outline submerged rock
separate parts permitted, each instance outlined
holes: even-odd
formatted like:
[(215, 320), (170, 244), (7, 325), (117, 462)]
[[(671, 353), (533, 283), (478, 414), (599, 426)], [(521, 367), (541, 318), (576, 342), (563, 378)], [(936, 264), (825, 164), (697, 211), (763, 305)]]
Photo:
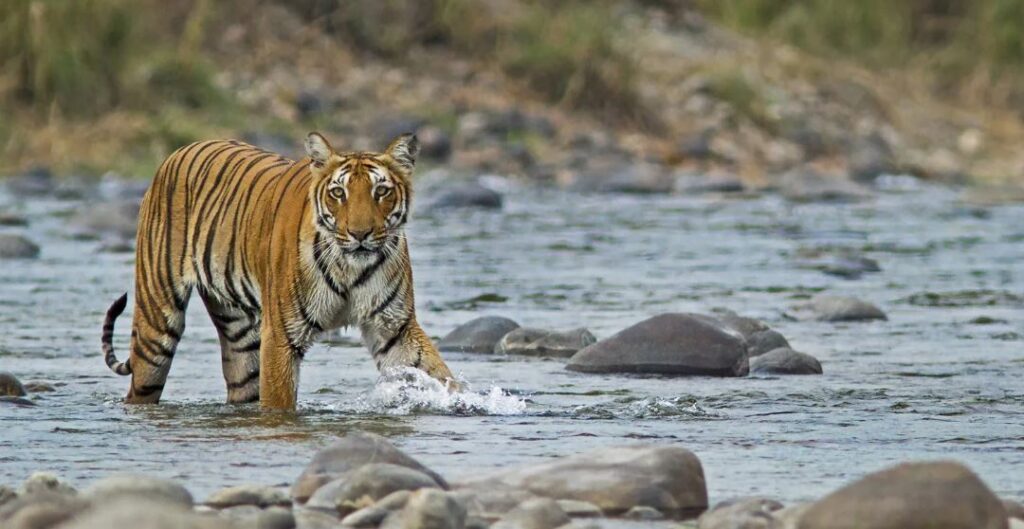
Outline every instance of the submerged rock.
[(425, 473), (403, 466), (386, 463), (372, 463), (364, 465), (340, 478), (323, 485), (310, 497), (306, 504), (307, 507), (335, 511), (343, 516), (367, 506), (397, 491), (412, 491), (424, 488), (440, 488), (439, 483)]
[(81, 492), (86, 499), (98, 502), (106, 502), (111, 498), (132, 497), (140, 501), (151, 501), (176, 504), (188, 507), (193, 506), (193, 496), (185, 487), (174, 481), (150, 476), (131, 474), (116, 474), (101, 479), (93, 483)]
[(494, 349), (497, 354), (511, 354), (537, 356), (569, 357), (579, 350), (596, 342), (594, 335), (586, 328), (578, 328), (565, 331), (558, 331), (521, 327), (511, 331), (501, 338)]
[(427, 475), (442, 488), (448, 488), (447, 482), (439, 475), (424, 466), (392, 445), (387, 439), (375, 434), (357, 431), (351, 432), (334, 444), (318, 452), (306, 467), (293, 485), (291, 491), (292, 497), (301, 503), (306, 501), (321, 486), (363, 466), (372, 463), (388, 463), (409, 468)]
[(886, 314), (875, 305), (852, 297), (819, 294), (806, 302), (795, 305), (793, 309), (798, 319), (808, 319), (829, 322), (866, 321), (873, 320), (887, 320)]
[(251, 505), (263, 508), (274, 506), (291, 506), (291, 500), (287, 493), (277, 488), (251, 484), (245, 484), (222, 489), (213, 493), (204, 503), (211, 507), (220, 509), (243, 505)]
[(570, 518), (562, 509), (556, 501), (548, 498), (534, 498), (526, 501), (508, 512), (492, 525), (491, 529), (554, 529), (571, 522)]
[(787, 347), (782, 347), (751, 359), (750, 366), (750, 373), (755, 374), (798, 375), (823, 374), (820, 362), (813, 356), (795, 351)]
[(566, 369), (591, 373), (649, 373), (677, 375), (745, 376), (749, 370), (747, 344), (737, 332), (727, 328), (713, 318), (697, 314), (667, 313), (645, 320), (581, 350), (571, 357)]
[(21, 235), (9, 234), (0, 234), (0, 259), (33, 259), (38, 257), (40, 252), (39, 246)]
[(12, 373), (6, 372), (0, 372), (0, 396), (8, 396), (21, 397), (27, 394), (25, 387), (22, 384)]
[(1001, 502), (976, 475), (960, 463), (944, 461), (936, 462), (905, 463), (867, 476), (836, 491), (811, 505), (799, 519), (799, 529), (857, 529), (867, 527), (877, 529), (1005, 529), (1007, 525), (1007, 513)]
[(692, 452), (678, 446), (664, 446), (658, 447), (636, 445), (606, 448), (538, 464), (501, 471), (493, 475), (468, 482), (463, 485), (477, 489), (522, 489), (541, 497), (577, 500), (592, 503), (609, 515), (619, 515), (636, 506), (648, 506), (676, 517), (694, 516), (707, 508), (707, 494), (703, 470), (700, 461)]
[(499, 340), (512, 331), (519, 328), (519, 324), (508, 318), (496, 316), (484, 316), (469, 321), (457, 327), (437, 342), (437, 347), (443, 351), (483, 353), (491, 353), (495, 351), (495, 347)]

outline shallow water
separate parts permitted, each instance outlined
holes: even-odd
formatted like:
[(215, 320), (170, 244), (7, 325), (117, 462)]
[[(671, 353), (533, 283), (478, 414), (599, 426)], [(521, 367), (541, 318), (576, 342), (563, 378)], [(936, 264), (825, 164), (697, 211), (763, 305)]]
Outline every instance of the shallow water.
[[(66, 215), (91, 203), (56, 199), (20, 200), (0, 190), (0, 206), (27, 215), (31, 226), (0, 230), (25, 233), (43, 247), (40, 260), (0, 262), (0, 366), (23, 379), (58, 383), (58, 392), (33, 395), (35, 408), (0, 407), (0, 484), (17, 484), (35, 470), (51, 470), (79, 485), (115, 471), (143, 472), (183, 480), (197, 496), (237, 482), (289, 483), (317, 449), (351, 428), (379, 432), (450, 479), (611, 444), (635, 443), (678, 444), (693, 450), (703, 461), (712, 502), (740, 495), (763, 494), (790, 501), (814, 498), (868, 471), (908, 459), (953, 458), (967, 463), (999, 493), (1024, 498), (1024, 210), (1021, 205), (982, 209), (959, 205), (954, 190), (899, 180), (873, 202), (850, 205), (793, 205), (771, 195), (758, 198), (587, 196), (509, 186), (504, 212), (448, 211), (417, 215), (410, 227), (421, 324), (434, 337), (479, 314), (507, 315), (526, 325), (566, 328), (584, 325), (602, 338), (650, 315), (668, 311), (705, 311), (722, 306), (763, 320), (786, 335), (794, 347), (821, 359), (824, 377), (672, 378), (582, 374), (565, 371), (561, 360), (446, 353), (449, 366), (472, 384), (473, 394), (455, 400), (428, 384), (381, 383), (354, 335), (313, 347), (303, 366), (298, 415), (259, 414), (252, 406), (225, 406), (216, 335), (199, 302), (190, 306), (187, 326), (160, 406), (126, 406), (120, 403), (129, 381), (108, 372), (99, 352), (100, 322), (109, 302), (132, 286), (133, 255), (98, 253), (99, 242), (70, 239)], [(890, 321), (841, 324), (792, 321), (786, 315), (789, 306), (819, 291), (855, 295), (883, 307)], [(883, 271), (850, 281), (805, 266), (808, 251), (849, 249), (878, 260)], [(124, 315), (114, 342), (124, 358), (130, 315)]]

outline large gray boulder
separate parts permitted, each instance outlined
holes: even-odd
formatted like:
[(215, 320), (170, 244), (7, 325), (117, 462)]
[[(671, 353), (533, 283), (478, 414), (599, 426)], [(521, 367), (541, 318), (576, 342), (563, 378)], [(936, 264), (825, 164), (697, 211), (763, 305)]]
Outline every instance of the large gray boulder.
[(424, 488), (441, 488), (437, 482), (425, 473), (403, 466), (386, 463), (375, 463), (365, 465), (319, 488), (306, 503), (306, 507), (336, 511), (341, 517), (367, 506), (361, 504), (369, 501), (377, 501), (397, 491), (412, 491)]
[(823, 373), (820, 362), (813, 356), (795, 351), (787, 347), (782, 347), (751, 359), (750, 364), (750, 374), (785, 375), (807, 375)]
[(131, 474), (116, 474), (101, 479), (91, 484), (81, 492), (84, 498), (94, 502), (106, 502), (112, 498), (133, 497), (138, 499), (171, 503), (189, 507), (193, 506), (193, 497), (187, 489), (177, 482), (151, 476)]
[(555, 529), (571, 522), (570, 518), (562, 509), (557, 501), (547, 498), (535, 498), (524, 502), (508, 512), (491, 527), (491, 529)]
[(57, 529), (231, 529), (242, 529), (235, 521), (213, 514), (203, 514), (197, 513), (178, 503), (171, 503), (152, 499), (112, 497), (98, 503), (90, 510), (57, 527)]
[(570, 357), (581, 349), (590, 345), (597, 341), (593, 334), (588, 330), (582, 327), (565, 331), (559, 331), (521, 327), (511, 331), (501, 338), (495, 347), (495, 353), (537, 356), (560, 357)]
[(341, 477), (367, 464), (380, 463), (388, 463), (405, 467), (424, 473), (442, 488), (448, 488), (447, 482), (440, 476), (395, 447), (386, 439), (376, 434), (352, 431), (332, 445), (318, 452), (306, 467), (291, 488), (292, 498), (301, 503), (309, 499), (316, 490), (325, 484)]
[(797, 525), (798, 529), (859, 529), (868, 527), (874, 529), (1007, 529), (1007, 512), (998, 497), (968, 468), (956, 461), (931, 462), (905, 463), (867, 476), (836, 491), (811, 505), (800, 517)]
[(590, 502), (609, 515), (619, 515), (636, 506), (649, 506), (676, 517), (692, 517), (706, 509), (708, 504), (704, 473), (699, 459), (690, 451), (678, 446), (652, 446), (634, 445), (630, 446), (606, 448), (538, 464), (501, 471), (495, 474), (460, 484), (473, 489), (522, 489), (539, 496), (554, 499), (569, 499)]
[(466, 519), (466, 509), (452, 495), (436, 489), (422, 489), (412, 494), (401, 511), (396, 511), (389, 515), (381, 525), (381, 529), (464, 529)]
[(457, 327), (437, 342), (437, 347), (443, 351), (482, 353), (493, 353), (496, 345), (503, 336), (520, 327), (518, 323), (508, 318), (497, 316), (484, 316), (469, 321)]
[(66, 494), (50, 491), (40, 491), (33, 493), (20, 495), (5, 502), (0, 508), (0, 527), (7, 529), (40, 529), (52, 527), (79, 514), (89, 506), (88, 502), (72, 494)]
[(745, 376), (749, 371), (747, 344), (737, 332), (724, 326), (716, 319), (698, 314), (668, 313), (647, 319), (577, 352), (565, 367), (570, 370), (591, 373), (646, 373), (674, 375)]

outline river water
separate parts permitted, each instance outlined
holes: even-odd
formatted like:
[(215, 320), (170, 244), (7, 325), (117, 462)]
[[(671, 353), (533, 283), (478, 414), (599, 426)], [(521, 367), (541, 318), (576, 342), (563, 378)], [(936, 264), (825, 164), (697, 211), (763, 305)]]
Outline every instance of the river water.
[[(161, 405), (128, 407), (120, 402), (129, 381), (108, 372), (99, 351), (100, 321), (110, 301), (132, 288), (133, 254), (98, 252), (102, 242), (69, 237), (68, 216), (97, 204), (93, 199), (19, 198), (0, 190), (0, 207), (27, 216), (30, 226), (0, 229), (29, 236), (43, 247), (38, 260), (0, 262), (0, 369), (58, 385), (56, 392), (31, 395), (37, 407), (0, 406), (0, 484), (16, 485), (33, 471), (50, 470), (78, 485), (115, 471), (143, 472), (181, 480), (200, 498), (217, 488), (244, 482), (290, 484), (317, 449), (352, 428), (378, 432), (451, 480), (612, 444), (677, 444), (693, 450), (702, 460), (712, 501), (757, 493), (791, 501), (815, 498), (867, 472), (908, 459), (952, 458), (967, 463), (998, 493), (1021, 499), (1024, 491), (1024, 205), (975, 208), (961, 204), (956, 190), (895, 178), (874, 200), (857, 204), (793, 204), (771, 195), (753, 197), (585, 195), (507, 185), (503, 211), (447, 210), (417, 215), (409, 227), (421, 324), (435, 338), (479, 314), (506, 315), (525, 325), (564, 328), (587, 326), (601, 339), (658, 312), (727, 309), (761, 319), (784, 334), (795, 348), (820, 358), (826, 374), (806, 377), (674, 378), (582, 374), (565, 371), (564, 360), (446, 353), (449, 366), (472, 384), (472, 392), (454, 399), (426, 384), (378, 383), (369, 355), (351, 333), (311, 349), (303, 366), (298, 415), (259, 414), (253, 406), (227, 407), (215, 332), (199, 302), (193, 303)], [(839, 324), (790, 320), (789, 306), (818, 292), (855, 295), (886, 310), (889, 321)], [(883, 271), (852, 280), (822, 273), (807, 261), (847, 250), (877, 260)], [(130, 315), (124, 315), (114, 342), (124, 358)]]

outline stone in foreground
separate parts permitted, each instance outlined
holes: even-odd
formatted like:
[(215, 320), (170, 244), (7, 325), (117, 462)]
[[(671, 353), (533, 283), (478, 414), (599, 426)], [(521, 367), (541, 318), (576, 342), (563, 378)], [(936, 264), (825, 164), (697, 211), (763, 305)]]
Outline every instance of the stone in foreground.
[(219, 509), (227, 508), (242, 505), (252, 505), (262, 508), (273, 506), (291, 507), (291, 499), (284, 491), (272, 487), (250, 484), (245, 484), (222, 489), (212, 494), (204, 503), (208, 506)]
[(137, 497), (131, 498), (118, 498), (112, 497), (96, 503), (94, 508), (77, 516), (71, 521), (60, 526), (60, 529), (231, 529), (241, 528), (235, 521), (215, 515), (197, 513), (180, 504)]
[(564, 512), (556, 501), (548, 498), (536, 498), (524, 502), (507, 513), (493, 525), (490, 529), (554, 529), (571, 522), (570, 517)]
[(749, 369), (747, 345), (739, 333), (727, 328), (713, 318), (697, 314), (667, 313), (645, 320), (581, 350), (571, 358), (566, 368), (570, 370), (591, 373), (643, 373), (675, 375), (746, 376)]
[(798, 521), (797, 529), (859, 529), (867, 527), (874, 529), (1007, 529), (1007, 514), (999, 498), (972, 472), (960, 463), (941, 461), (936, 462), (906, 463), (869, 475), (836, 491), (811, 505)]
[(437, 347), (443, 351), (481, 353), (493, 353), (496, 345), (500, 339), (510, 332), (520, 327), (518, 323), (508, 318), (496, 316), (484, 316), (469, 321), (457, 327), (437, 342)]
[(363, 466), (319, 488), (308, 500), (307, 507), (336, 511), (340, 516), (345, 516), (397, 491), (412, 491), (424, 488), (439, 488), (439, 484), (427, 474), (404, 466), (385, 463), (375, 463)]
[(131, 497), (141, 500), (157, 501), (191, 507), (193, 503), (193, 496), (185, 487), (176, 482), (150, 476), (130, 474), (115, 474), (96, 481), (82, 491), (82, 496), (91, 501), (98, 502), (108, 501), (110, 498)]
[(784, 507), (779, 502), (764, 498), (755, 498), (742, 499), (719, 505), (701, 515), (698, 521), (698, 529), (774, 529), (783, 527), (773, 514)]
[(523, 489), (539, 496), (557, 500), (568, 499), (592, 503), (609, 515), (620, 515), (637, 506), (648, 506), (674, 517), (685, 518), (695, 516), (707, 508), (708, 501), (704, 473), (699, 459), (690, 451), (680, 447), (670, 446), (658, 447), (636, 445), (632, 446), (606, 448), (535, 465), (512, 469), (466, 483), (467, 488)]
[(461, 529), (465, 528), (466, 509), (448, 493), (437, 489), (421, 489), (411, 495), (405, 507), (400, 511), (393, 512), (386, 518), (381, 526), (382, 529)]
[(886, 314), (875, 305), (855, 298), (850, 297), (827, 295), (822, 294), (814, 297), (810, 300), (793, 307), (798, 319), (832, 322), (867, 321), (874, 320), (887, 320)]
[(447, 488), (447, 484), (443, 478), (397, 448), (384, 438), (378, 435), (364, 432), (351, 432), (329, 447), (318, 452), (293, 485), (291, 492), (293, 498), (301, 503), (309, 499), (316, 490), (325, 484), (367, 464), (376, 463), (388, 463), (409, 468), (426, 474), (442, 488)]
[(520, 327), (506, 334), (497, 344), (494, 353), (536, 356), (563, 357), (570, 357), (581, 349), (590, 345), (597, 341), (593, 334), (585, 328), (578, 328), (565, 331), (559, 331)]
[(750, 362), (750, 374), (787, 375), (803, 375), (822, 374), (823, 370), (819, 361), (811, 355), (795, 351), (787, 347), (783, 347), (771, 351), (763, 355), (753, 358)]

